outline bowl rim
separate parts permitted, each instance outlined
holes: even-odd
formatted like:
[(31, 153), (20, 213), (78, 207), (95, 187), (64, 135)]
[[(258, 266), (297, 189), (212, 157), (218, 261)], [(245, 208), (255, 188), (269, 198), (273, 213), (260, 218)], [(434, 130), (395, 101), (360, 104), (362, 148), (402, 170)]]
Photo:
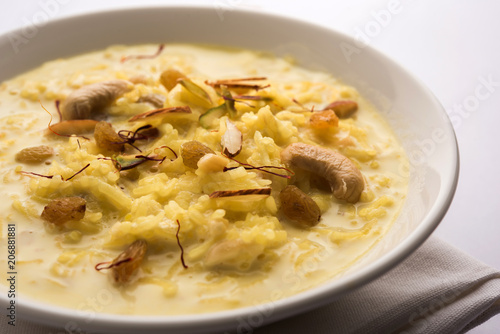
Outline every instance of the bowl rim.
[[(423, 82), (390, 57), (368, 44), (364, 49), (390, 64), (412, 81), (429, 97), (435, 108), (443, 117), (445, 130), (451, 139), (450, 145), (453, 149), (450, 153), (453, 159), (449, 166), (449, 172), (442, 175), (442, 186), (432, 208), (413, 232), (408, 235), (403, 241), (373, 262), (344, 277), (336, 278), (334, 286), (329, 282), (278, 300), (261, 304), (261, 306), (271, 305), (273, 310), (272, 322), (319, 307), (335, 300), (384, 274), (408, 257), (414, 251), (423, 244), (442, 220), (450, 206), (457, 187), (459, 172), (459, 152), (455, 132), (446, 112), (438, 100)], [(110, 330), (127, 327), (129, 329), (161, 329), (186, 330), (201, 327), (207, 330), (211, 328), (223, 328), (229, 321), (254, 314), (258, 309), (254, 305), (240, 308), (209, 313), (180, 315), (130, 315), (98, 313), (88, 327)], [(120, 16), (132, 11), (145, 13), (160, 10), (189, 10), (210, 11), (214, 12), (214, 6), (204, 5), (186, 4), (184, 5), (135, 5), (122, 8), (111, 8), (103, 10), (93, 10), (71, 15), (67, 15), (47, 21), (44, 25), (71, 25), (71, 21), (85, 19), (98, 16)], [(36, 300), (24, 297), (19, 299), (22, 304), (22, 312), (19, 316), (28, 320), (48, 324), (56, 322), (62, 323), (75, 318), (75, 310), (49, 304)], [(336, 38), (356, 42), (353, 37), (332, 28), (289, 16), (246, 8), (232, 8), (231, 15), (245, 15), (258, 16), (265, 20), (280, 20), (309, 29), (322, 30)], [(0, 34), (0, 43), (7, 40), (10, 34), (22, 33), (22, 27)], [(8, 300), (2, 293), (0, 301)], [(266, 319), (265, 324), (272, 320)]]

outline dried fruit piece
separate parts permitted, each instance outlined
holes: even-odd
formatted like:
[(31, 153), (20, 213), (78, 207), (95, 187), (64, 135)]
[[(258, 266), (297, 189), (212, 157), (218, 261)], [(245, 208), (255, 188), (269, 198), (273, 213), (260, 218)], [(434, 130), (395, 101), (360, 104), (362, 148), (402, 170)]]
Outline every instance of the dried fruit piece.
[(84, 217), (86, 209), (86, 202), (83, 198), (75, 196), (76, 197), (67, 197), (55, 199), (49, 202), (45, 207), (41, 215), (41, 218), (46, 221), (57, 225), (61, 225), (69, 221), (75, 221), (80, 220)]
[(63, 119), (67, 120), (80, 119), (87, 119), (91, 118), (115, 101), (118, 97), (131, 90), (132, 86), (130, 82), (123, 80), (111, 80), (83, 86), (71, 93), (64, 101), (61, 107)]
[(346, 118), (350, 117), (353, 113), (357, 111), (358, 107), (358, 104), (354, 101), (347, 100), (344, 100), (340, 101), (336, 101), (331, 103), (323, 109), (326, 110), (333, 110), (339, 118)]
[[(95, 266), (95, 269), (99, 271), (105, 269), (111, 269), (111, 273), (115, 283), (121, 284), (128, 283), (141, 265), (147, 251), (147, 242), (140, 239), (131, 244), (111, 262), (106, 262), (100, 263)], [(110, 264), (106, 267), (100, 267), (105, 264)]]
[(242, 148), (242, 134), (240, 130), (230, 121), (226, 119), (226, 129), (225, 133), (221, 136), (221, 143), (223, 150), (224, 154), (231, 158), (239, 154)]
[(110, 123), (103, 121), (99, 121), (95, 127), (94, 133), (94, 137), (96, 144), (99, 148), (114, 152), (121, 152), (124, 148), (123, 140), (115, 131)]
[(296, 187), (297, 186), (289, 185), (280, 192), (281, 210), (286, 217), (304, 227), (311, 227), (316, 225), (319, 221), (321, 217), (321, 212), (319, 206), (315, 203), (313, 199)]
[(160, 76), (160, 82), (166, 89), (168, 91), (172, 90), (177, 84), (179, 79), (183, 79), (187, 78), (183, 73), (175, 69), (168, 69), (164, 71), (163, 71)]
[(196, 169), (198, 168), (198, 162), (204, 155), (209, 154), (216, 154), (213, 150), (205, 145), (197, 141), (188, 141), (182, 145), (181, 150), (181, 157), (182, 155), (184, 165), (191, 168)]
[(41, 145), (34, 147), (29, 147), (22, 150), (16, 154), (15, 159), (17, 162), (34, 164), (35, 163), (40, 163), (53, 156), (54, 152), (53, 148), (45, 145)]
[(333, 127), (337, 127), (338, 125), (339, 119), (336, 114), (333, 110), (328, 109), (323, 111), (313, 112), (310, 118), (310, 124), (312, 128), (317, 129), (327, 129)]
[(143, 260), (147, 250), (147, 242), (143, 240), (136, 240), (135, 242), (128, 246), (126, 250), (113, 260), (111, 269), (113, 278), (116, 283), (125, 283), (129, 282), (133, 274), (136, 272)]

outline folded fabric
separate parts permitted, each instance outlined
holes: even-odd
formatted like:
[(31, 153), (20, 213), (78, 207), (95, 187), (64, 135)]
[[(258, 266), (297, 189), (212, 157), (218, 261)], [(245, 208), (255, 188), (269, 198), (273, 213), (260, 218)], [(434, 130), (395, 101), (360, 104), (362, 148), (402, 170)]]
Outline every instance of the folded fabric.
[(294, 334), (299, 333), (358, 333), (362, 334), (387, 333), (422, 333), (429, 334), (464, 333), (500, 312), (500, 272), (480, 262), (436, 237), (432, 237), (402, 263), (380, 278), (335, 301), (328, 305), (304, 314), (275, 323), (255, 331), (256, 334), (280, 333)]
[[(436, 237), (432, 237), (405, 261), (378, 279), (335, 301), (328, 305), (298, 316), (286, 319), (259, 329), (245, 331), (248, 333), (262, 334), (279, 333), (296, 334), (313, 333), (358, 333), (362, 334), (387, 333), (420, 333), (431, 334), (464, 333), (500, 312), (500, 272), (472, 258)], [(16, 327), (9, 326), (6, 321), (0, 322), (0, 333), (33, 334), (50, 334), (68, 333), (63, 329), (56, 329), (19, 320)]]

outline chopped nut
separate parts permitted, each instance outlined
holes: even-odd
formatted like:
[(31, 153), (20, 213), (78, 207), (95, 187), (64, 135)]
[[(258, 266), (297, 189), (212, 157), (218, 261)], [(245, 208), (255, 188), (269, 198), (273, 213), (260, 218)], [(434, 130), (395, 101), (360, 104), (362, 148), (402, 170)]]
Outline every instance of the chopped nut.
[(147, 94), (140, 97), (137, 102), (140, 103), (148, 103), (154, 107), (157, 108), (162, 108), (166, 99), (167, 98), (163, 95), (159, 94)]
[(135, 85), (140, 84), (142, 84), (147, 85), (148, 81), (148, 78), (144, 75), (138, 74), (140, 75), (135, 75), (127, 79)]
[(355, 165), (346, 157), (338, 153), (328, 149), (302, 143), (292, 143), (281, 152), (281, 158), (284, 163), (315, 173), (324, 178), (328, 181), (335, 197), (339, 199), (343, 199), (351, 203), (357, 202), (364, 188), (364, 182), (363, 177)]
[(197, 163), (198, 169), (198, 170), (202, 171), (206, 173), (210, 173), (223, 171), (229, 162), (227, 158), (210, 153), (209, 153), (201, 157)]
[(124, 80), (110, 80), (84, 86), (73, 92), (66, 98), (61, 107), (63, 119), (67, 120), (80, 119), (87, 119), (91, 118), (115, 101), (119, 97), (131, 89), (131, 83)]
[(227, 156), (231, 158), (239, 154), (242, 148), (242, 134), (240, 130), (230, 121), (226, 120), (227, 127), (225, 132), (221, 138), (221, 144), (223, 148), (223, 153), (227, 155)]

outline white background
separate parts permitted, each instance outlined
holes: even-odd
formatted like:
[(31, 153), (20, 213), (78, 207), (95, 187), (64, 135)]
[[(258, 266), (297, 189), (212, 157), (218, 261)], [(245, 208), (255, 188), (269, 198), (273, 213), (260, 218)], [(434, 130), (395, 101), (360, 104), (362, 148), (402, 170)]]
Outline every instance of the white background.
[[(298, 18), (338, 30), (358, 38), (363, 34), (367, 42), (401, 64), (428, 85), (452, 117), (460, 148), (461, 171), (459, 185), (453, 204), (435, 234), (478, 259), (496, 268), (500, 269), (500, 156), (500, 42), (500, 2), (495, 0), (418, 0), (352, 0), (348, 1), (324, 0), (285, 1), (243, 0), (178, 1), (100, 0), (28, 0), (14, 1), (0, 0), (0, 34), (46, 17), (52, 18), (103, 9), (164, 4), (204, 4), (224, 11), (239, 8), (249, 8)], [(500, 317), (496, 316), (470, 333), (500, 333)], [(397, 13), (386, 17), (380, 13), (398, 2)], [(481, 78), (495, 82), (489, 95), (481, 83)]]

